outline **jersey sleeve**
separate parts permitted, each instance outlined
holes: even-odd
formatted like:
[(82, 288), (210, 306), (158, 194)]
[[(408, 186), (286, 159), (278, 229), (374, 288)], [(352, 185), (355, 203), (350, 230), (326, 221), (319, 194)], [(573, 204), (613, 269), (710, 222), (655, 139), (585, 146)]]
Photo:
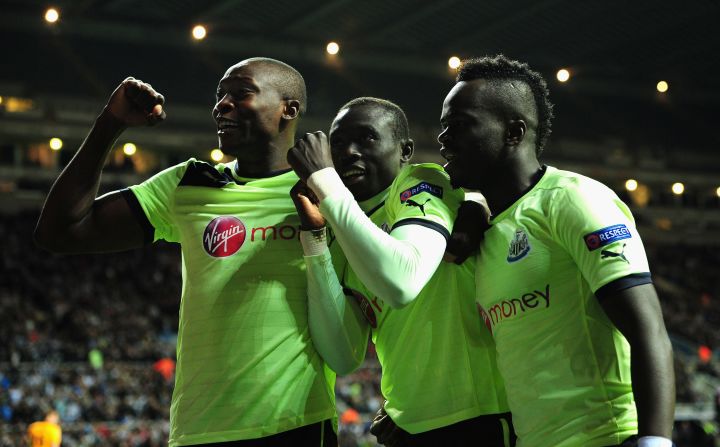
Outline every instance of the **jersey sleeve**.
[(578, 266), (581, 273), (594, 292), (613, 281), (635, 275), (650, 277), (649, 267), (644, 247), (637, 230), (630, 209), (610, 190), (600, 183), (580, 184), (575, 187), (566, 187), (559, 191), (550, 206), (550, 221), (557, 240), (567, 251)]
[(401, 173), (391, 187), (386, 203), (389, 228), (394, 229), (404, 225), (415, 224), (434, 229), (443, 235), (448, 240), (459, 206), (464, 197), (463, 191), (452, 187), (447, 173), (438, 165), (428, 163), (409, 166)]
[(137, 200), (148, 221), (154, 229), (153, 241), (164, 240), (171, 242), (179, 242), (179, 233), (174, 221), (173, 213), (174, 195), (176, 189), (189, 165), (194, 159), (163, 170), (140, 184), (128, 187)]

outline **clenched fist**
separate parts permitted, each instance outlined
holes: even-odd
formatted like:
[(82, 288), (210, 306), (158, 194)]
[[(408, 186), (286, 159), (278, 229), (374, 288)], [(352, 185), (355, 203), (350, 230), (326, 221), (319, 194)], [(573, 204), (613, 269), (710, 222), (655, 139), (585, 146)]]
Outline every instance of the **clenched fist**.
[(301, 180), (306, 181), (315, 172), (328, 167), (334, 167), (331, 154), (330, 147), (327, 136), (321, 131), (308, 133), (301, 139), (296, 142), (295, 146), (289, 149), (287, 156), (288, 162)]
[(164, 120), (166, 115), (163, 109), (164, 99), (163, 95), (154, 90), (151, 85), (131, 77), (128, 77), (118, 86), (112, 94), (106, 106), (104, 112), (110, 114), (126, 127), (131, 127), (145, 125), (154, 125)]

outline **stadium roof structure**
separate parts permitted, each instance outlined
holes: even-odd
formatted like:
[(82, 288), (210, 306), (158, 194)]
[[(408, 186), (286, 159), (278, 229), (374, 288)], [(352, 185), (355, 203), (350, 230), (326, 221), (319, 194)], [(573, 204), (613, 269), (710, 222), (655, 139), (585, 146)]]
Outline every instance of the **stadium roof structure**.
[[(649, 139), (660, 144), (691, 146), (696, 151), (715, 151), (720, 141), (714, 117), (719, 106), (720, 34), (717, 28), (720, 6), (716, 0), (679, 1), (619, 1), (588, 2), (564, 0), (449, 0), (430, 2), (407, 0), (274, 0), (270, 1), (228, 0), (211, 2), (183, 0), (58, 0), (52, 5), (43, 0), (3, 0), (0, 36), (5, 44), (0, 82), (0, 95), (57, 96), (103, 100), (127, 74), (146, 80), (162, 90), (170, 102), (211, 107), (215, 85), (227, 66), (246, 57), (262, 55), (281, 59), (297, 67), (305, 76), (309, 87), (310, 115), (326, 121), (342, 103), (355, 96), (370, 95), (393, 99), (407, 110), (411, 123), (436, 129), (442, 99), (452, 84), (453, 72), (447, 65), (449, 56), (465, 57), (499, 53), (528, 62), (547, 77), (557, 109), (556, 134), (591, 139), (612, 135), (638, 143)], [(57, 7), (61, 18), (51, 25), (42, 20), (46, 7)], [(206, 27), (208, 35), (201, 41), (193, 40), (190, 30), (198, 23)], [(559, 68), (569, 68), (572, 77), (564, 84), (554, 79)], [(339, 43), (340, 53), (330, 57), (324, 50), (330, 40)], [(669, 82), (669, 91), (663, 95), (655, 89), (660, 79)]]

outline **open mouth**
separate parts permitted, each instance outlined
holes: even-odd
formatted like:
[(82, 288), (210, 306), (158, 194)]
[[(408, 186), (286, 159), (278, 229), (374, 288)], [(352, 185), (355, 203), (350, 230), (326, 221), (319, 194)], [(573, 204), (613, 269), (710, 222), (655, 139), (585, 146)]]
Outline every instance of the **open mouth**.
[(238, 130), (240, 126), (238, 122), (231, 120), (227, 118), (221, 118), (223, 117), (217, 119), (217, 123), (218, 133), (221, 134)]
[(366, 173), (364, 169), (356, 167), (350, 167), (340, 172), (340, 176), (344, 184), (348, 185), (353, 184), (362, 180)]

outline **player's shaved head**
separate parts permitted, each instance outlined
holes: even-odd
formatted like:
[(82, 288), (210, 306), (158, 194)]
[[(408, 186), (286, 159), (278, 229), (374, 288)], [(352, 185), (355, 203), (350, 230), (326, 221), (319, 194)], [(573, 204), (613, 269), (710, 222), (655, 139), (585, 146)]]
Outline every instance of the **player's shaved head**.
[(393, 133), (394, 137), (399, 141), (406, 141), (410, 138), (409, 133), (409, 127), (407, 118), (401, 107), (391, 101), (384, 99), (372, 97), (360, 97), (352, 100), (343, 105), (339, 110), (339, 112), (346, 109), (357, 106), (364, 106), (382, 109), (391, 116)]
[(226, 75), (241, 67), (250, 65), (262, 67), (264, 75), (268, 77), (271, 82), (277, 89), (285, 101), (291, 99), (300, 101), (300, 114), (303, 114), (307, 108), (307, 95), (305, 81), (301, 74), (293, 67), (285, 63), (275, 59), (263, 57), (253, 57), (239, 62), (228, 69)]

